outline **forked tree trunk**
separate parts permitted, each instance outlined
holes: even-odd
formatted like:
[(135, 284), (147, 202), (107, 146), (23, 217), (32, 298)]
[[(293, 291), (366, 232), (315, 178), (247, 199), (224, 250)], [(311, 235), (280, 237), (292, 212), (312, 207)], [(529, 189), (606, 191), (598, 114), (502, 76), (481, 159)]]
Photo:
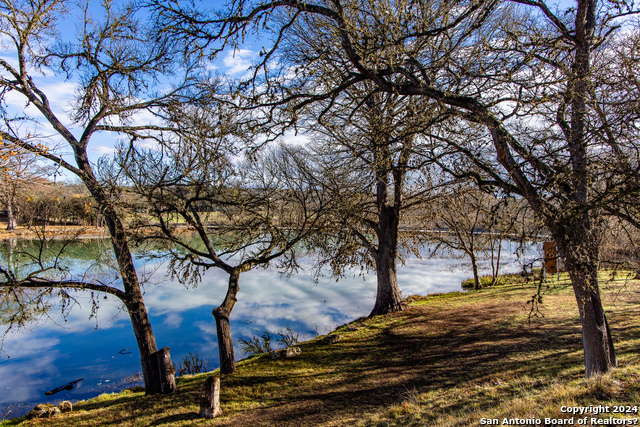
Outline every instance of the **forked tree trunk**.
[(398, 285), (396, 268), (397, 252), (398, 230), (398, 217), (392, 206), (386, 206), (381, 209), (379, 217), (378, 248), (375, 256), (377, 279), (377, 289), (376, 300), (372, 311), (369, 316), (379, 315), (403, 310), (406, 306)]

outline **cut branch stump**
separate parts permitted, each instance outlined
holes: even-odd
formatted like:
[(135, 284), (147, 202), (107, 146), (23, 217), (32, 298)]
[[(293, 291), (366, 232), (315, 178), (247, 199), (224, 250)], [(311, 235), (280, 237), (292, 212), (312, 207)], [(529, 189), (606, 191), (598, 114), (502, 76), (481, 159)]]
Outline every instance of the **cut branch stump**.
[(149, 355), (149, 360), (153, 369), (159, 374), (156, 378), (158, 382), (155, 381), (148, 386), (147, 394), (154, 394), (159, 393), (166, 394), (170, 394), (176, 391), (175, 375), (175, 371), (171, 360), (169, 347), (164, 347), (158, 351)]
[(220, 378), (211, 376), (205, 381), (205, 390), (203, 395), (201, 398), (200, 409), (199, 414), (204, 418), (211, 419), (217, 417), (222, 413), (219, 400), (220, 388)]

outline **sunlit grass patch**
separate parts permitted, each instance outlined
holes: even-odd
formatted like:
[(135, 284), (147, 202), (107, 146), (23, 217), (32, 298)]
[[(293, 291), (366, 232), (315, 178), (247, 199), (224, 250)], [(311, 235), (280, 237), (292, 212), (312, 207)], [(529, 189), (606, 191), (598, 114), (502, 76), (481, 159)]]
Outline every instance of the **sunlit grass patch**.
[[(638, 397), (637, 388), (623, 382), (619, 378), (627, 378), (630, 373), (623, 368), (588, 380), (578, 379), (565, 382), (557, 379), (522, 377), (503, 380), (498, 379), (480, 384), (470, 384), (445, 391), (441, 390), (414, 395), (372, 416), (360, 424), (370, 426), (440, 426), (444, 427), (480, 425), (481, 419), (498, 419), (501, 423), (505, 419), (540, 419), (543, 426), (545, 419), (568, 419), (577, 416), (562, 407), (595, 407), (594, 411), (608, 406), (611, 412), (614, 405), (628, 404), (635, 406), (634, 400)], [(597, 418), (608, 417), (632, 419), (638, 417), (636, 413), (624, 414), (610, 412), (597, 414), (589, 413), (580, 415)]]

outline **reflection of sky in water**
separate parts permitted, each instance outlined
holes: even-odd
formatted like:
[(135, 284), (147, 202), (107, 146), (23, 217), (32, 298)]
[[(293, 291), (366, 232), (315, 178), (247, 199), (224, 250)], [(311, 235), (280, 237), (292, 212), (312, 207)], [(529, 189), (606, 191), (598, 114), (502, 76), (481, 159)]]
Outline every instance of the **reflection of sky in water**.
[[(97, 321), (89, 319), (91, 304), (87, 298), (79, 297), (81, 303), (64, 322), (56, 312), (51, 315), (57, 324), (43, 322), (26, 332), (7, 336), (2, 350), (7, 354), (0, 360), (0, 408), (17, 403), (27, 403), (23, 409), (12, 412), (12, 416), (23, 414), (38, 403), (85, 399), (106, 391), (123, 387), (122, 379), (139, 371), (140, 367), (136, 344), (127, 315), (114, 297), (108, 296), (106, 301), (101, 297)], [(306, 338), (329, 332), (338, 326), (368, 314), (373, 306), (376, 286), (374, 275), (350, 276), (337, 281), (329, 277), (320, 278), (318, 284), (304, 271), (290, 277), (280, 276), (276, 271), (260, 269), (241, 274), (238, 301), (231, 315), (233, 339), (252, 337), (266, 331), (273, 333), (289, 327)], [(215, 325), (210, 311), (222, 301), (226, 292), (227, 275), (217, 269), (209, 270), (197, 288), (188, 289), (165, 278), (167, 267), (163, 264), (146, 266), (159, 284), (146, 286), (145, 297), (158, 347), (170, 346), (172, 359), (177, 365), (188, 352), (197, 353), (217, 368), (218, 356)], [(463, 257), (429, 258), (407, 257), (404, 265), (398, 264), (398, 279), (403, 295), (459, 291), (461, 281), (471, 276), (471, 266)], [(503, 272), (521, 270), (521, 264), (514, 254), (516, 245), (507, 245), (502, 255)], [(44, 392), (80, 378), (85, 378), (74, 390), (61, 392), (51, 397), (44, 396)], [(481, 274), (490, 274), (490, 263), (486, 259), (480, 264)], [(236, 358), (245, 357), (236, 345)], [(528, 251), (535, 258), (537, 249)], [(138, 260), (137, 265), (141, 269), (143, 262)]]

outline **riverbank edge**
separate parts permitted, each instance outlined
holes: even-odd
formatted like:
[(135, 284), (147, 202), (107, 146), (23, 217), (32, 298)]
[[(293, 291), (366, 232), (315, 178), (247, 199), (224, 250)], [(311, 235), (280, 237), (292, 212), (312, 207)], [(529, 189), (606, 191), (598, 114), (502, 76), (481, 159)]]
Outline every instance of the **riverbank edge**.
[(54, 225), (46, 227), (44, 230), (40, 229), (35, 231), (27, 227), (20, 226), (11, 231), (6, 231), (6, 225), (0, 221), (0, 241), (13, 240), (35, 240), (43, 238), (56, 240), (65, 239), (100, 239), (109, 238), (108, 230), (104, 228), (73, 226), (64, 226)]

